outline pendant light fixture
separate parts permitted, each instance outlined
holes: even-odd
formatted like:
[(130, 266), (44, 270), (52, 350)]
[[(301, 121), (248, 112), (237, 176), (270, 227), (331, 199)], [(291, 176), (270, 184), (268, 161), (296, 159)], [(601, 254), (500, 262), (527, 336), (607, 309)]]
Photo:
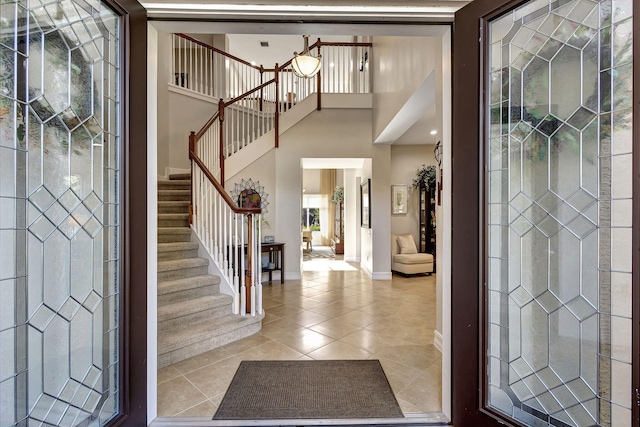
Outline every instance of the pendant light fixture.
[(316, 75), (319, 71), (321, 67), (321, 56), (314, 57), (309, 53), (308, 35), (303, 35), (304, 41), (304, 51), (300, 54), (294, 52), (294, 58), (292, 61), (292, 66), (295, 74), (300, 77), (305, 78), (310, 78)]

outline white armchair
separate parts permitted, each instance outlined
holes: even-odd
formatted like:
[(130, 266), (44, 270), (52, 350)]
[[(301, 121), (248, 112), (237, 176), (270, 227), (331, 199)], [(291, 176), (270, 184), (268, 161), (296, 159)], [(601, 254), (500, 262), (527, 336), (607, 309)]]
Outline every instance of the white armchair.
[(391, 266), (391, 270), (405, 275), (418, 274), (423, 273), (432, 274), (434, 267), (434, 260), (433, 255), (426, 253), (418, 253), (413, 238), (412, 234), (404, 234), (400, 235), (391, 235), (391, 257), (392, 255)]

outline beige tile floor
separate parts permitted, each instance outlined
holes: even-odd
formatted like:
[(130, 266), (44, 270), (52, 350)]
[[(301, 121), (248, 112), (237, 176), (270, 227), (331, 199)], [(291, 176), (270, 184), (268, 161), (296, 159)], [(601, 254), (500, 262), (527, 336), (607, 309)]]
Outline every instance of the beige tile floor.
[(354, 264), (338, 260), (305, 261), (302, 280), (288, 281), (281, 285), (278, 281), (263, 286), (263, 304), (266, 314), (261, 332), (255, 335), (158, 370), (158, 417), (182, 416), (213, 416), (241, 360), (344, 359), (379, 359), (400, 405), (405, 414), (439, 412), (441, 408), (441, 354), (433, 345), (433, 331), (435, 327), (435, 275), (407, 278), (394, 275), (392, 280), (372, 281)]

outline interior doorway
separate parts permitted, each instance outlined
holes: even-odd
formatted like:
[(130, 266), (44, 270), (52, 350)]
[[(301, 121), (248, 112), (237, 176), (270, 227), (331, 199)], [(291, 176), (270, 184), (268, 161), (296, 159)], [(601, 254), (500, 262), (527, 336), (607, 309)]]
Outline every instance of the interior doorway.
[(301, 238), (302, 272), (327, 270), (342, 267), (341, 262), (344, 258), (344, 169), (329, 168), (317, 169), (304, 168), (302, 172), (302, 187)]

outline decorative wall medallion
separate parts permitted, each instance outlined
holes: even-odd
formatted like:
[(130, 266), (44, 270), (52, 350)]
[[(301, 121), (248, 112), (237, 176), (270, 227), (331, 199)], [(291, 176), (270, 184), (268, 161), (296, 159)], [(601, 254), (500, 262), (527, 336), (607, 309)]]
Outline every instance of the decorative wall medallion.
[(269, 194), (264, 191), (264, 187), (260, 185), (260, 181), (252, 181), (252, 179), (244, 180), (244, 179), (239, 183), (234, 184), (234, 189), (230, 193), (231, 198), (236, 202), (239, 207), (248, 208), (262, 208), (262, 214), (267, 213), (269, 203), (268, 198)]

